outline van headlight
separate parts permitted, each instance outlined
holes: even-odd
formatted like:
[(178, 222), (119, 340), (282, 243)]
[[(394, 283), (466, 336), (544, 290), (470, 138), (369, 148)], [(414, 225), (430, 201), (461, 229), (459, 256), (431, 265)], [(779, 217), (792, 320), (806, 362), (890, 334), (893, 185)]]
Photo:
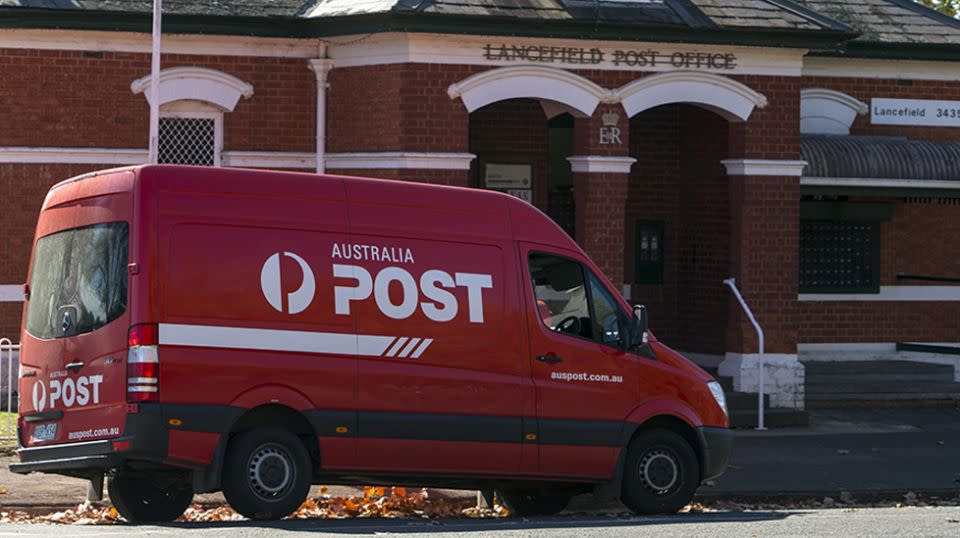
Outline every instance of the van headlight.
[(707, 383), (709, 389), (715, 400), (727, 416), (729, 416), (726, 400), (725, 394), (720, 384), (716, 381), (712, 381)]

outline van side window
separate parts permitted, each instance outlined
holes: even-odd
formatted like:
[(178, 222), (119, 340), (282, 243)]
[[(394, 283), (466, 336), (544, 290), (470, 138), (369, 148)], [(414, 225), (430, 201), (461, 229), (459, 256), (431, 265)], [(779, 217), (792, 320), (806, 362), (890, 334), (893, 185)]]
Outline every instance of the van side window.
[(531, 253), (529, 259), (531, 278), (533, 283), (538, 313), (544, 324), (553, 331), (589, 339), (593, 338), (594, 323), (591, 318), (584, 277), (584, 270), (581, 264), (572, 260), (547, 254)]
[(619, 307), (616, 302), (601, 282), (593, 273), (589, 271), (590, 292), (594, 310), (594, 323), (593, 334), (597, 335), (597, 341), (605, 345), (613, 347), (622, 347), (621, 335), (628, 321), (627, 317)]

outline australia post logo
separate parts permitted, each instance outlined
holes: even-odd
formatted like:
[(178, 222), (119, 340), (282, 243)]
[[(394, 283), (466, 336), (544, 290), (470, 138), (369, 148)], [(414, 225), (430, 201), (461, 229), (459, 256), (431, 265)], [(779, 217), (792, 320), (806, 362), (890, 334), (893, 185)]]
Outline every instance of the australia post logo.
[(90, 376), (83, 376), (55, 378), (48, 381), (49, 387), (41, 380), (37, 380), (32, 389), (32, 402), (34, 410), (41, 413), (48, 407), (52, 409), (59, 403), (67, 409), (76, 405), (100, 404), (100, 385), (103, 380), (103, 375), (92, 375)]
[[(447, 322), (464, 315), (471, 323), (484, 323), (483, 290), (494, 288), (492, 275), (466, 272), (451, 272), (437, 268), (414, 274), (406, 266), (414, 264), (414, 253), (408, 248), (346, 243), (334, 243), (331, 254), (335, 314), (350, 316), (352, 303), (373, 300), (384, 316), (399, 320), (409, 318), (419, 309), (429, 319), (436, 322)], [(277, 311), (293, 315), (303, 312), (310, 306), (317, 291), (317, 284), (314, 271), (302, 256), (289, 250), (272, 254), (264, 263), (261, 270), (261, 290), (267, 302)], [(284, 294), (280, 268), (282, 256), (296, 262), (302, 275), (302, 280), (297, 290)], [(367, 261), (392, 264), (372, 272), (358, 263)], [(462, 304), (452, 290), (461, 288), (466, 290), (466, 305)], [(399, 286), (400, 294), (391, 296), (390, 286)]]

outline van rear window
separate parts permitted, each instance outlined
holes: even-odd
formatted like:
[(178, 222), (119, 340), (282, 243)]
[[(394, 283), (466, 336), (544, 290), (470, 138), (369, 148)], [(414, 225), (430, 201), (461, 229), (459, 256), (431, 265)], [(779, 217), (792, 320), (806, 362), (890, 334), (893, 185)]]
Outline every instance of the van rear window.
[(36, 245), (30, 282), (30, 297), (26, 314), (26, 330), (35, 337), (45, 339), (65, 337), (91, 332), (118, 318), (125, 312), (127, 302), (128, 224), (124, 222), (115, 222), (70, 229), (40, 238)]

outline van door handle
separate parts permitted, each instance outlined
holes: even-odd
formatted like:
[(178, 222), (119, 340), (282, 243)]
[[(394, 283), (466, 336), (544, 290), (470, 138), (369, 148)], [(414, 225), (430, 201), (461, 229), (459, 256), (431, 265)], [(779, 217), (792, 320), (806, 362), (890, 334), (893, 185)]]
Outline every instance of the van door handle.
[(541, 355), (537, 356), (537, 360), (542, 362), (551, 363), (557, 363), (562, 362), (562, 358), (558, 356), (554, 355)]
[(69, 363), (64, 367), (68, 370), (78, 370), (84, 366), (84, 362), (77, 362)]

